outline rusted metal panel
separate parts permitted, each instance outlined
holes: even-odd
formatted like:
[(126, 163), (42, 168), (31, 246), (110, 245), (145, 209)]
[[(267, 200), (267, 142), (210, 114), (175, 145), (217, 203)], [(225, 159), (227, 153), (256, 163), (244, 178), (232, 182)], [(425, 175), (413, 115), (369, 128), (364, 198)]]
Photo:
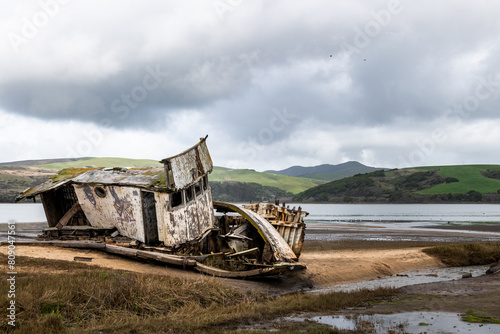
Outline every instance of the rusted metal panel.
[(187, 150), (175, 156), (160, 161), (165, 165), (165, 171), (168, 177), (172, 177), (173, 187), (177, 190), (182, 189), (196, 182), (213, 169), (213, 165), (206, 143), (206, 137), (201, 139), (199, 143)]
[[(116, 227), (120, 234), (140, 241), (145, 243), (145, 238), (141, 195), (140, 190), (132, 187), (128, 187), (97, 185), (74, 185), (78, 200), (87, 218), (93, 227), (102, 228), (111, 228)], [(104, 196), (101, 192), (104, 191)]]

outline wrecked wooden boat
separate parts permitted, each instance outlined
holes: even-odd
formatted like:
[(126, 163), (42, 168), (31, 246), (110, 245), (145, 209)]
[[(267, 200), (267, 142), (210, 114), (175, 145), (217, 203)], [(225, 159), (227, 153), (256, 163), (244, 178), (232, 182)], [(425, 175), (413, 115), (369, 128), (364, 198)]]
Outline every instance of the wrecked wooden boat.
[(206, 274), (227, 277), (246, 277), (281, 274), (306, 267), (298, 261), (303, 244), (305, 227), (303, 219), (308, 213), (301, 210), (268, 203), (257, 203), (242, 207), (229, 203), (213, 201), (207, 177), (214, 167), (204, 137), (194, 146), (175, 156), (162, 160), (163, 168), (90, 168), (66, 169), (46, 182), (23, 192), (17, 200), (40, 196), (46, 215), (48, 226), (39, 237), (39, 242), (68, 247), (94, 248), (127, 256), (153, 260), (195, 269)]

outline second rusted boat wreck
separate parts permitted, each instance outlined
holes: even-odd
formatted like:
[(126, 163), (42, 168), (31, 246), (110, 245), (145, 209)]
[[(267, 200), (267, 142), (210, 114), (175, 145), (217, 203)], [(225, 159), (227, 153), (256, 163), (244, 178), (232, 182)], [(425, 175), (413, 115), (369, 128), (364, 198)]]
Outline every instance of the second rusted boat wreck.
[(193, 268), (204, 273), (226, 277), (246, 277), (278, 274), (305, 268), (298, 260), (303, 245), (305, 225), (303, 219), (308, 214), (302, 210), (268, 203), (259, 203), (243, 206), (212, 200), (208, 176), (214, 167), (204, 137), (193, 147), (175, 156), (162, 160), (163, 168), (95, 168), (65, 169), (47, 182), (23, 192), (17, 199), (30, 198), (40, 195), (49, 226), (40, 237), (42, 242), (56, 244), (68, 247), (83, 247), (101, 249), (109, 252)]

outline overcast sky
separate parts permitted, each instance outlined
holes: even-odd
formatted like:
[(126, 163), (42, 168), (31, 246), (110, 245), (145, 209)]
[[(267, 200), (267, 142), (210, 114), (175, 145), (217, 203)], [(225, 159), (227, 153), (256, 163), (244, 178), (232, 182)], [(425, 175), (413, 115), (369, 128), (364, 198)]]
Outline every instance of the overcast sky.
[(424, 165), (473, 164), (500, 164), (500, 1), (373, 1), (210, 0), (190, 1), (94, 1), (71, 0), (9, 1), (1, 0), (0, 26), (0, 162), (33, 159), (89, 156), (161, 159), (183, 151), (208, 134), (208, 145), (215, 165), (234, 168), (281, 169), (294, 165), (311, 166), (325, 163), (336, 164), (352, 160), (376, 167), (407, 167)]

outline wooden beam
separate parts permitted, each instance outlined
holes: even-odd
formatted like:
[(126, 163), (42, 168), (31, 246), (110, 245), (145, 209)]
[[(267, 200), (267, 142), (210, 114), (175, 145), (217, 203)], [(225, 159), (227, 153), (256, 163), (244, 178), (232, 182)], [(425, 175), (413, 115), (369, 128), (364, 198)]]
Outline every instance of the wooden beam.
[(59, 221), (57, 225), (56, 226), (57, 229), (61, 230), (77, 212), (81, 210), (81, 207), (79, 203), (77, 201), (64, 215)]
[(259, 248), (257, 247), (254, 248), (242, 251), (237, 253), (229, 254), (228, 256), (229, 258), (237, 256), (253, 254), (253, 253), (257, 253), (259, 252)]
[(221, 277), (232, 278), (240, 278), (256, 276), (272, 275), (276, 275), (286, 271), (288, 269), (285, 267), (276, 268), (274, 267), (262, 268), (250, 270), (242, 271), (229, 271), (220, 269), (202, 264), (198, 262), (196, 265), (195, 270), (196, 270), (205, 274), (210, 275)]
[(106, 244), (106, 252), (113, 253), (130, 257), (134, 257), (152, 259), (161, 262), (187, 267), (193, 267), (196, 265), (196, 261), (186, 256), (182, 256), (170, 255), (157, 252), (144, 251), (136, 249), (119, 246), (112, 245)]

